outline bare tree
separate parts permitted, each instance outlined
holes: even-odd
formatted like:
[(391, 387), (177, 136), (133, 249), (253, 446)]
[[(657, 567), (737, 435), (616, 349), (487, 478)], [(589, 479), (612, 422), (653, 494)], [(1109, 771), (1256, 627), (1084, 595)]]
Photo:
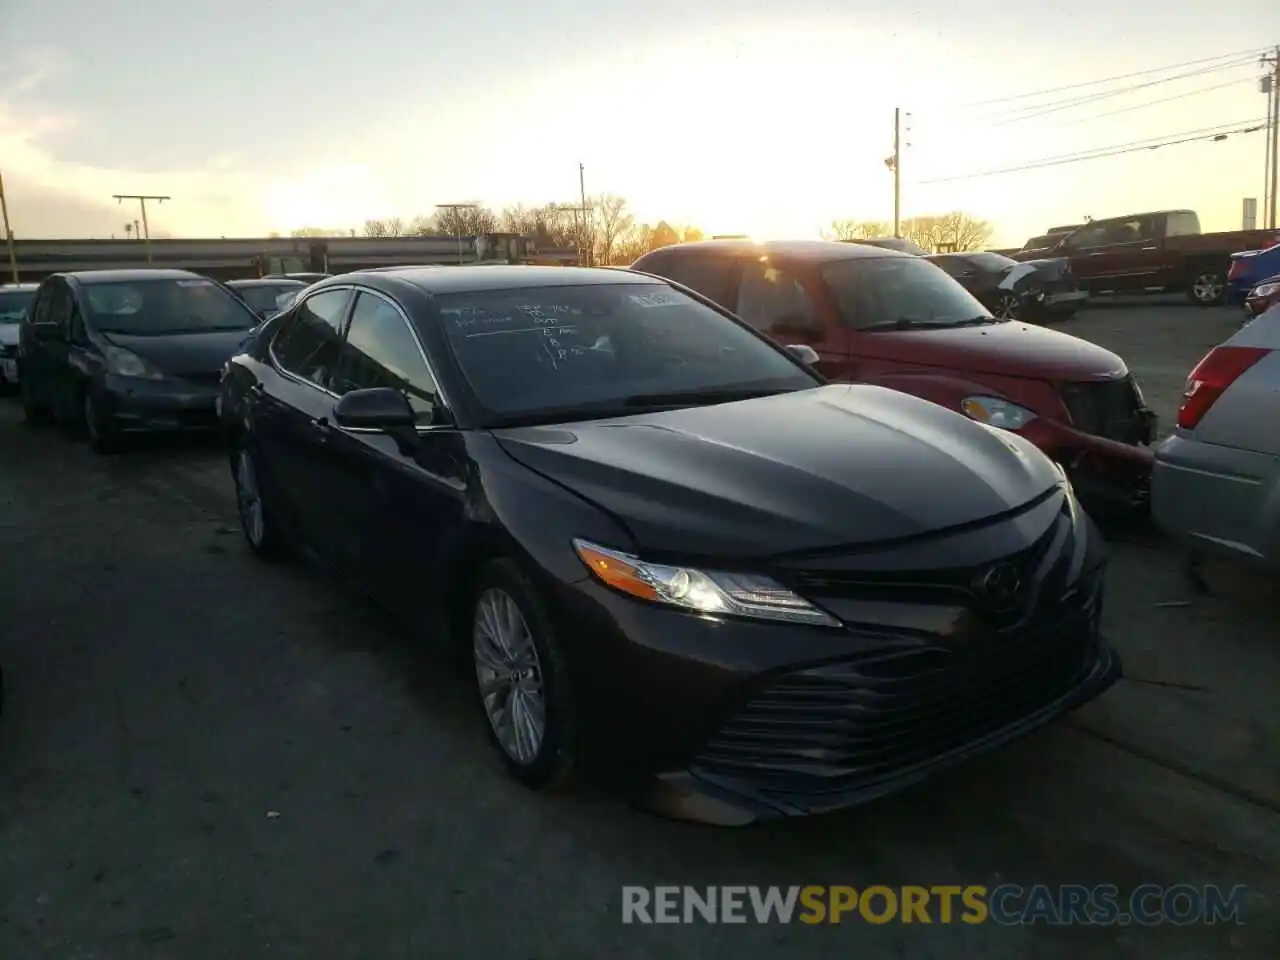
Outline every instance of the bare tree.
[(615, 265), (628, 265), (654, 248), (653, 241), (653, 231), (651, 227), (645, 224), (634, 226), (615, 241), (611, 261)]
[(595, 200), (596, 215), (594, 219), (595, 231), (595, 261), (603, 266), (613, 264), (615, 248), (621, 238), (630, 232), (634, 226), (634, 216), (628, 211), (626, 199), (610, 194), (603, 194)]
[(943, 214), (918, 216), (902, 222), (902, 235), (928, 250), (937, 250), (944, 247), (967, 251), (983, 249), (993, 233), (993, 226), (987, 221), (976, 218), (962, 211), (954, 211)]
[(472, 237), (499, 231), (499, 217), (490, 209), (480, 204), (473, 207), (443, 207), (426, 221), (429, 233), (442, 236), (461, 236)]
[(891, 225), (883, 221), (860, 221), (849, 219), (838, 219), (832, 221), (828, 227), (821, 232), (824, 239), (831, 240), (845, 241), (867, 239), (890, 236), (892, 232)]
[(315, 227), (303, 227), (290, 231), (289, 235), (293, 238), (317, 238), (342, 236), (348, 231), (340, 229), (334, 229)]
[(405, 223), (402, 217), (395, 216), (388, 219), (386, 222), (389, 237), (400, 237), (405, 235)]
[(369, 219), (364, 222), (363, 232), (366, 237), (375, 238), (384, 238), (390, 236), (388, 225), (385, 221), (377, 219)]

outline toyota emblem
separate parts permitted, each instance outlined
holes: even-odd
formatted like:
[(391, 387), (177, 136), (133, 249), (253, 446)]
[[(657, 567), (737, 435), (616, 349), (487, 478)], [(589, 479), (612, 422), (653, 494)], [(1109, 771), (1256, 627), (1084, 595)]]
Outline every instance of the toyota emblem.
[(996, 607), (1004, 607), (1011, 603), (1020, 593), (1022, 586), (1022, 575), (1017, 566), (1007, 561), (993, 565), (978, 575), (975, 585), (983, 600)]

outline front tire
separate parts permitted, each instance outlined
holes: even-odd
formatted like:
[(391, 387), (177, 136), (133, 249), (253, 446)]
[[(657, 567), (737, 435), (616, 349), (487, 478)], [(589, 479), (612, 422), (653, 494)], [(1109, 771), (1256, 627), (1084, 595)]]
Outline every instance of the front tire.
[(86, 390), (82, 400), (82, 412), (84, 425), (92, 450), (99, 455), (109, 455), (119, 452), (122, 446), (120, 436), (103, 412), (92, 390)]
[(999, 295), (993, 312), (997, 319), (1011, 321), (1023, 320), (1023, 305), (1021, 299), (1015, 294), (1006, 292)]
[(472, 600), (471, 640), (477, 698), (490, 742), (501, 756), (511, 776), (530, 788), (549, 791), (563, 789), (572, 784), (579, 766), (580, 744), (577, 708), (563, 644), (545, 604), (521, 567), (509, 559), (493, 560), (479, 575)]
[(279, 531), (273, 513), (264, 497), (258, 461), (247, 441), (240, 441), (233, 450), (231, 465), (235, 485), (237, 506), (242, 529), (246, 542), (255, 555), (264, 560), (271, 561), (282, 559), (285, 555), (285, 542)]

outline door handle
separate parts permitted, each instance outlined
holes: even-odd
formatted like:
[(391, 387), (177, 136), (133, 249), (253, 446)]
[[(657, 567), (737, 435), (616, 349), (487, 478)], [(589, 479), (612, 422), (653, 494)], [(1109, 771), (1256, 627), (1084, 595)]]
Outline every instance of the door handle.
[(1105, 251), (1099, 251), (1097, 252), (1093, 252), (1089, 254), (1090, 257), (1094, 257), (1103, 256), (1107, 255)]
[(324, 436), (328, 436), (331, 432), (331, 426), (327, 418), (321, 417), (319, 418), (313, 418), (310, 422), (314, 431)]
[(1143, 252), (1148, 252), (1157, 250), (1159, 248), (1156, 246), (1150, 246), (1141, 248)]

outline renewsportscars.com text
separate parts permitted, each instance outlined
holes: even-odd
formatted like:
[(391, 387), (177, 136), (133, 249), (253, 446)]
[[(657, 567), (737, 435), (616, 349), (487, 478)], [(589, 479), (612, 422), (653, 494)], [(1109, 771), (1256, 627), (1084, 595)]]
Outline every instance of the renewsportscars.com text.
[(622, 887), (622, 923), (659, 924), (723, 923), (730, 924), (834, 924), (846, 922), (922, 924), (1075, 925), (1243, 924), (1248, 889), (1240, 885), (1225, 889), (1214, 885), (1141, 885), (1125, 893), (1113, 885), (1003, 885), (992, 888), (978, 885), (891, 886), (741, 886), (699, 887), (682, 886)]

